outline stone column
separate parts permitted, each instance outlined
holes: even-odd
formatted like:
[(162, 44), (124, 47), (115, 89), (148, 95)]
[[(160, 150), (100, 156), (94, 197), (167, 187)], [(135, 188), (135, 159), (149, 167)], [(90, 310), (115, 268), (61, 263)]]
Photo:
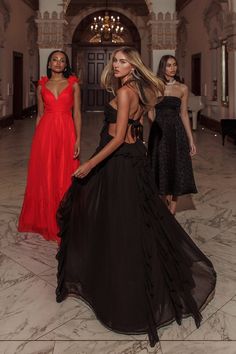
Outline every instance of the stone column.
[(235, 98), (236, 92), (236, 1), (232, 0), (231, 3), (233, 5), (232, 10), (227, 14), (227, 18), (225, 22), (226, 23), (225, 28), (226, 35), (227, 39), (228, 59), (229, 77), (229, 114), (230, 118), (236, 118), (236, 102)]
[(8, 25), (10, 21), (10, 9), (7, 4), (3, 1), (0, 1), (0, 118), (6, 115), (7, 110), (7, 106), (8, 100), (6, 88), (7, 86), (6, 78), (6, 74), (4, 68), (7, 64), (7, 58), (5, 46), (6, 38), (6, 32)]
[(150, 20), (148, 22), (150, 36), (149, 39), (150, 59), (152, 70), (156, 73), (160, 59), (163, 55), (168, 54), (175, 55), (176, 45), (176, 29), (178, 23), (175, 8), (175, 0), (153, 0), (152, 5), (150, 16)]
[(64, 50), (65, 40), (65, 34), (67, 23), (62, 5), (58, 4), (58, 0), (50, 0), (50, 2), (47, 0), (40, 0), (39, 5), (39, 9), (37, 17), (36, 22), (38, 26), (38, 38), (39, 54), (39, 58), (40, 76), (46, 75), (46, 71), (47, 59), (50, 53), (54, 50), (60, 49)]

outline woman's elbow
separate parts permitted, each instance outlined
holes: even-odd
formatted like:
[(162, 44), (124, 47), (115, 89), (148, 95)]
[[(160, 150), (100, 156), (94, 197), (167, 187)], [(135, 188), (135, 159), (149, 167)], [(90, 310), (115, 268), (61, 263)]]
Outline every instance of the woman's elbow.
[(114, 138), (116, 143), (118, 147), (124, 143), (125, 142), (125, 138), (120, 136), (117, 136)]

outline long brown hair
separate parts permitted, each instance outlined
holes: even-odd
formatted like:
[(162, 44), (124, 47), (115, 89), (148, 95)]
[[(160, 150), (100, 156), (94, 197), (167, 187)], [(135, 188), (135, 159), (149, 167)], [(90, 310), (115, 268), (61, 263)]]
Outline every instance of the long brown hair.
[(117, 90), (121, 87), (121, 80), (116, 78), (115, 77), (113, 71), (113, 61), (115, 56), (118, 52), (122, 52), (126, 56), (127, 60), (132, 66), (134, 69), (132, 73), (132, 85), (134, 85), (136, 89), (141, 103), (145, 110), (146, 110), (155, 105), (158, 98), (164, 94), (164, 85), (162, 81), (144, 64), (137, 50), (133, 48), (124, 46), (114, 50), (112, 54), (109, 62), (102, 72), (101, 79), (101, 84), (107, 91), (111, 92), (115, 95)]
[(162, 79), (164, 83), (166, 83), (168, 82), (165, 76), (166, 72), (167, 61), (170, 59), (176, 60), (175, 61), (177, 66), (177, 70), (176, 74), (174, 78), (175, 80), (180, 82), (181, 81), (179, 75), (178, 67), (178, 63), (176, 57), (172, 55), (168, 54), (169, 55), (163, 55), (160, 60), (157, 72), (157, 76)]

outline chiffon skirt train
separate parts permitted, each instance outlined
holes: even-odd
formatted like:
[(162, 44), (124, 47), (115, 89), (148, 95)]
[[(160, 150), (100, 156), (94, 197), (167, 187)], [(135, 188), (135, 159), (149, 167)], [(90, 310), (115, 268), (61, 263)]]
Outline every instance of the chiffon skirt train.
[[(57, 218), (60, 230), (61, 244), (57, 255), (58, 263), (58, 284), (56, 292), (57, 301), (61, 302), (69, 295), (79, 297), (91, 306), (97, 317), (104, 325), (112, 330), (127, 334), (135, 334), (148, 333), (150, 342), (153, 347), (158, 340), (157, 329), (176, 320), (179, 325), (183, 317), (192, 316), (199, 327), (202, 317), (200, 312), (213, 296), (216, 280), (216, 276), (212, 263), (200, 250), (186, 233), (159, 198), (151, 172), (144, 144), (139, 140), (133, 144), (125, 143), (111, 156), (101, 163), (84, 179), (74, 179), (63, 199), (57, 213)], [(97, 152), (111, 140), (105, 126), (101, 135), (101, 140)]]

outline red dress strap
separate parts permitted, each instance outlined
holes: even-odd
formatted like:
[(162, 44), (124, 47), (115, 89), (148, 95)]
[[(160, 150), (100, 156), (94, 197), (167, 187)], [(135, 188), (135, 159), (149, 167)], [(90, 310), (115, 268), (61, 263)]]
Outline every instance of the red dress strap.
[(78, 83), (79, 81), (79, 79), (74, 75), (70, 75), (72, 76), (69, 76), (68, 80), (71, 85), (75, 84), (73, 83)]
[(45, 83), (49, 80), (47, 76), (42, 76), (38, 82), (38, 85), (42, 85), (41, 86), (45, 85)]

